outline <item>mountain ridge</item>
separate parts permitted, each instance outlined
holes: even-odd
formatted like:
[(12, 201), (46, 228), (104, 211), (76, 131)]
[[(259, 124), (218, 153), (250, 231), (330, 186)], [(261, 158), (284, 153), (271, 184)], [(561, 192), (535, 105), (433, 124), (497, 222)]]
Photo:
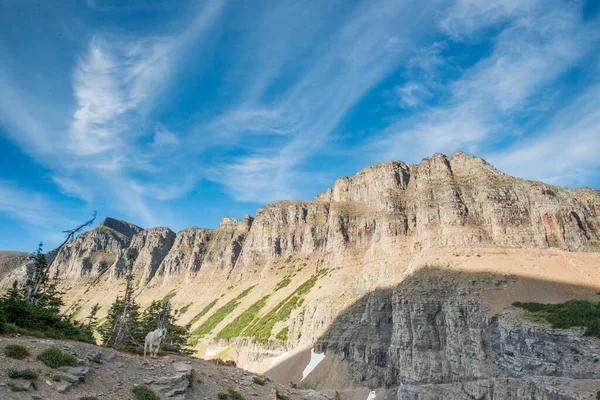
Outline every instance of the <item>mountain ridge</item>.
[[(217, 355), (230, 358), (258, 373), (272, 369), (270, 362), (286, 352), (328, 342), (320, 347), (343, 360), (350, 370), (348, 379), (367, 387), (400, 383), (454, 385), (449, 371), (421, 371), (420, 381), (409, 381), (406, 376), (394, 372), (400, 363), (394, 354), (414, 354), (414, 360), (426, 359), (436, 337), (445, 368), (455, 371), (457, 349), (437, 330), (462, 329), (461, 313), (481, 323), (474, 327), (486, 327), (509, 312), (514, 301), (559, 302), (574, 299), (594, 299), (600, 287), (600, 192), (593, 189), (570, 189), (511, 177), (479, 158), (458, 152), (448, 157), (438, 153), (414, 165), (398, 161), (375, 164), (349, 177), (338, 178), (332, 187), (310, 200), (287, 200), (270, 203), (241, 219), (224, 217), (216, 229), (188, 227), (176, 233), (165, 227), (147, 228), (130, 235), (138, 226), (111, 218), (67, 244), (55, 262), (65, 285), (67, 306), (76, 311), (77, 318), (84, 318), (94, 304), (99, 303), (101, 318), (112, 301), (123, 290), (126, 261), (132, 255), (137, 301), (143, 306), (157, 299), (170, 298), (181, 324), (190, 323), (195, 335), (195, 353), (208, 359)], [(440, 298), (436, 291), (417, 286), (418, 297), (402, 299), (403, 305), (397, 304), (396, 296), (377, 296), (377, 290), (398, 286), (420, 274), (429, 279), (426, 272), (431, 265), (443, 272), (435, 279), (464, 280), (451, 299)], [(360, 324), (388, 324), (388, 333), (403, 330), (399, 313), (413, 312), (417, 317), (404, 319), (415, 325), (411, 331), (419, 345), (394, 339), (371, 344), (364, 335), (343, 336), (354, 329), (368, 330)], [(489, 365), (501, 344), (480, 348), (465, 363), (475, 369), (464, 376), (496, 378), (488, 371), (506, 371), (505, 364)], [(536, 329), (519, 325), (520, 343), (536, 342)], [(522, 349), (519, 362), (525, 365), (541, 362), (534, 349)], [(382, 364), (378, 370), (364, 367), (372, 352)], [(585, 339), (585, 354), (600, 354), (597, 345)], [(584, 341), (577, 332), (568, 332), (566, 341)], [(344, 310), (355, 309), (351, 324), (344, 319)], [(437, 317), (418, 311), (435, 305)], [(506, 391), (522, 390), (521, 381), (507, 386)], [(483, 280), (466, 278), (479, 273), (492, 274)], [(489, 327), (493, 341), (499, 331)]]
[(315, 200), (283, 200), (270, 203), (258, 209), (255, 217), (246, 214), (242, 219), (224, 217), (217, 228), (187, 227), (176, 233), (167, 227), (142, 228), (129, 222), (105, 217), (96, 228), (82, 234), (66, 246), (58, 260), (63, 272), (75, 279), (80, 275), (104, 273), (108, 269), (114, 277), (122, 275), (127, 255), (131, 253), (137, 256), (134, 267), (147, 283), (156, 276), (166, 278), (185, 269), (187, 277), (203, 269), (209, 272), (241, 276), (251, 267), (271, 265), (280, 258), (295, 255), (311, 256), (317, 252), (330, 259), (353, 248), (378, 256), (393, 256), (402, 251), (416, 251), (428, 248), (459, 247), (557, 248), (570, 251), (600, 251), (600, 192), (586, 188), (569, 189), (509, 176), (482, 159), (459, 151), (449, 156), (437, 153), (416, 164), (393, 161), (375, 164), (359, 170), (355, 175), (338, 178), (330, 188), (315, 196)]

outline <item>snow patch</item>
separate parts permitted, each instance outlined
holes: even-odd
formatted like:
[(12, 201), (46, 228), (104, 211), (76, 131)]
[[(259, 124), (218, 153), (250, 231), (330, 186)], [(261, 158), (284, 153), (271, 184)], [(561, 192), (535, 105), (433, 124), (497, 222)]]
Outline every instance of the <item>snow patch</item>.
[(305, 368), (302, 373), (302, 377), (301, 381), (305, 379), (316, 367), (325, 357), (324, 353), (320, 354), (315, 352), (314, 349), (311, 349), (311, 356), (310, 360), (308, 364)]
[(371, 391), (368, 396), (366, 400), (375, 400), (376, 396), (376, 391)]
[(285, 357), (290, 353), (288, 352), (286, 352), (278, 356), (273, 358), (270, 363), (271, 365), (276, 363)]
[(208, 349), (206, 352), (206, 356), (209, 357), (215, 356), (219, 352), (218, 350), (214, 350)]

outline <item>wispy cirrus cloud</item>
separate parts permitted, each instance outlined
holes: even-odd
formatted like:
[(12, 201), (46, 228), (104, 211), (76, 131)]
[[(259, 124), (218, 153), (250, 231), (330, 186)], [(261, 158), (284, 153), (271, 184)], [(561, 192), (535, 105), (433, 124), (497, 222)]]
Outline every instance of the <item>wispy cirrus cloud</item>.
[(458, 40), (469, 40), (482, 31), (502, 23), (509, 23), (519, 18), (534, 14), (542, 7), (548, 6), (552, 7), (555, 3), (536, 0), (500, 0), (492, 2), (481, 0), (458, 0), (451, 5), (439, 23), (440, 27), (452, 38)]
[(154, 129), (153, 146), (160, 148), (168, 147), (171, 146), (175, 146), (179, 143), (179, 139), (178, 135), (170, 131), (163, 126), (159, 124)]
[(88, 203), (93, 201), (94, 194), (90, 188), (85, 185), (81, 183), (77, 180), (64, 175), (58, 175), (52, 177), (53, 182), (58, 185), (61, 191), (62, 192), (73, 197), (83, 200)]
[[(170, 198), (185, 191), (170, 191), (170, 195), (151, 189), (159, 185), (154, 181), (168, 165), (162, 157), (170, 154), (151, 149), (178, 144), (179, 138), (159, 124), (153, 134), (138, 128), (148, 123), (150, 113), (157, 99), (172, 82), (173, 76), (190, 47), (202, 41), (218, 19), (225, 1), (209, 1), (197, 11), (182, 28), (174, 32), (156, 35), (135, 35), (105, 32), (93, 34), (87, 47), (78, 57), (72, 76), (72, 91), (75, 104), (71, 117), (61, 109), (62, 122), (53, 124), (53, 104), (42, 104), (28, 88), (18, 87), (0, 75), (0, 86), (11, 96), (5, 101), (0, 100), (0, 114), (2, 122), (10, 126), (9, 131), (29, 153), (54, 171), (53, 181), (62, 192), (89, 202), (99, 198), (111, 197), (123, 213), (136, 218), (140, 224), (151, 226), (157, 222), (147, 203), (152, 199)], [(145, 179), (130, 179), (132, 174), (138, 177), (145, 172)], [(153, 141), (146, 140), (146, 136), (153, 137)]]
[(410, 81), (405, 84), (394, 88), (394, 93), (399, 99), (400, 106), (404, 108), (411, 108), (416, 106), (422, 103), (426, 99), (432, 96), (431, 92), (428, 88), (421, 84), (413, 81)]
[(77, 225), (81, 221), (73, 219), (68, 209), (67, 209), (59, 203), (36, 191), (23, 189), (15, 182), (11, 182), (0, 180), (0, 214), (3, 214), (9, 218), (18, 222), (19, 228), (10, 230), (14, 232), (23, 229), (28, 230), (31, 237), (29, 243), (31, 251), (36, 242), (42, 241), (47, 244), (51, 244), (57, 243), (64, 239), (63, 231)]
[[(322, 28), (328, 34), (318, 37), (285, 37), (291, 43), (303, 43), (299, 48), (285, 49), (283, 57), (271, 68), (269, 58), (263, 58), (265, 54), (275, 54), (279, 60), (279, 40), (273, 40), (273, 29), (277, 30), (281, 21), (287, 21), (294, 11), (294, 7), (281, 7), (281, 13), (269, 14), (270, 19), (259, 25), (267, 28), (256, 33), (251, 48), (242, 48), (242, 57), (253, 65), (250, 69), (269, 71), (260, 77), (260, 85), (251, 85), (249, 89), (241, 89), (241, 93), (252, 92), (247, 100), (219, 118), (220, 123), (244, 136), (252, 130), (244, 128), (259, 126), (262, 133), (288, 133), (285, 138), (272, 141), (262, 141), (242, 157), (238, 157), (223, 165), (212, 178), (226, 186), (237, 200), (261, 202), (297, 196), (293, 183), (300, 173), (296, 166), (319, 149), (349, 109), (404, 60), (407, 60), (414, 44), (428, 36), (427, 24), (431, 22), (431, 9), (440, 3), (434, 1), (428, 6), (415, 2), (400, 3), (382, 0), (374, 2), (362, 2), (340, 17), (328, 19), (332, 24)], [(269, 101), (268, 88), (278, 84), (281, 63), (288, 58), (299, 64), (292, 80), (274, 100)], [(309, 13), (294, 14), (295, 23), (310, 26), (313, 15)], [(300, 62), (305, 47), (311, 47), (311, 56)], [(256, 58), (252, 58), (253, 48), (263, 49)], [(327, 17), (330, 9), (318, 10)], [(245, 117), (241, 122), (238, 115)], [(253, 113), (257, 108), (262, 112)]]
[(42, 225), (46, 226), (52, 222), (53, 217), (46, 211), (53, 208), (51, 204), (45, 197), (38, 193), (30, 191), (25, 191), (21, 189), (16, 185), (4, 181), (0, 181), (0, 211), (16, 218), (23, 220), (32, 225)]
[[(17, 41), (0, 37), (0, 47), (8, 49), (0, 67), (0, 132), (39, 165), (70, 205), (108, 210), (143, 226), (170, 225), (169, 209), (176, 209), (189, 223), (203, 223), (195, 219), (215, 197), (226, 214), (229, 207), (251, 213), (256, 204), (278, 199), (311, 197), (341, 173), (350, 173), (370, 163), (394, 158), (414, 162), (437, 151), (450, 152), (460, 149), (488, 157), (497, 165), (514, 174), (561, 183), (586, 183), (578, 178), (596, 176), (593, 154), (598, 99), (590, 91), (600, 83), (592, 66), (600, 43), (598, 12), (583, 11), (591, 0), (559, 1), (524, 0), (436, 0), (431, 2), (375, 0), (317, 2), (284, 0), (265, 0), (242, 8), (223, 0), (173, 3), (136, 1), (123, 5), (97, 0), (64, 7), (81, 21), (69, 25), (67, 38), (47, 42), (33, 29), (20, 29), (24, 36)], [(24, 182), (21, 193), (5, 192), (17, 199), (27, 197), (31, 191)], [(12, 45), (31, 33), (30, 47)], [(533, 162), (555, 154), (555, 164)], [(5, 205), (3, 213), (17, 216), (17, 211)], [(24, 213), (19, 218), (32, 224), (35, 219)], [(18, 19), (20, 10), (15, 6), (11, 15)], [(107, 16), (124, 23), (118, 27)], [(51, 51), (40, 51), (53, 42)], [(31, 26), (45, 26), (42, 20)]]
[(572, 185), (584, 185), (600, 173), (600, 105), (600, 81), (575, 98), (569, 105), (563, 108), (539, 131), (528, 137), (501, 151), (491, 151), (483, 155), (497, 167), (506, 172), (545, 182), (561, 185), (568, 183)]
[(82, 155), (97, 154), (126, 146), (128, 140), (135, 140), (140, 134), (131, 125), (141, 120), (173, 76), (178, 60), (184, 57), (188, 45), (199, 40), (207, 33), (222, 9), (223, 1), (210, 1), (199, 13), (189, 26), (179, 34), (159, 37), (124, 37), (112, 35), (95, 35), (92, 39), (85, 55), (79, 59), (73, 78), (73, 90), (77, 103), (77, 109), (74, 114), (69, 133), (69, 147), (75, 154)]
[(458, 79), (444, 85), (449, 94), (449, 100), (406, 118), (401, 118), (385, 129), (384, 134), (372, 144), (378, 159), (403, 158), (415, 161), (415, 157), (427, 156), (437, 151), (450, 152), (460, 149), (480, 154), (489, 147), (516, 140), (525, 133), (526, 128), (519, 119), (536, 113), (541, 103), (546, 107), (552, 106), (547, 97), (540, 102), (540, 97), (553, 86), (560, 77), (592, 51), (599, 36), (598, 23), (584, 23), (580, 9), (562, 3), (540, 4), (533, 2), (506, 2), (483, 4), (466, 0), (449, 9), (449, 15), (442, 19), (441, 28), (456, 38), (462, 38), (486, 27), (499, 29), (499, 33), (494, 37), (491, 54), (464, 70)]

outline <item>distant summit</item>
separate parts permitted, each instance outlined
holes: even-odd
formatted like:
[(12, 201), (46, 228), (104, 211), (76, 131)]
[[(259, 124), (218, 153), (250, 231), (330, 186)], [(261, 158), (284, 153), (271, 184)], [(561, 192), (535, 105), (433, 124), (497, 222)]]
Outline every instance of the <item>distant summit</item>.
[(105, 217), (98, 226), (99, 228), (104, 227), (109, 228), (118, 232), (130, 238), (143, 230), (141, 227), (125, 221), (114, 219), (109, 217)]

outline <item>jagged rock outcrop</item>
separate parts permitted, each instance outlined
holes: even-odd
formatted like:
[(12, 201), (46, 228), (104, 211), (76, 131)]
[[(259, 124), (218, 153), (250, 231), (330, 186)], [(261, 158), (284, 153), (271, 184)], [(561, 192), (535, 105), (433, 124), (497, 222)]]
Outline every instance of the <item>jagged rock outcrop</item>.
[(318, 196), (317, 200), (335, 203), (354, 202), (371, 204), (380, 213), (387, 214), (386, 220), (406, 228), (398, 233), (402, 236), (407, 235), (411, 248), (422, 248), (444, 246), (553, 247), (571, 250), (597, 250), (600, 245), (600, 193), (592, 189), (567, 189), (511, 177), (499, 171), (481, 159), (458, 152), (449, 157), (438, 153), (416, 165), (409, 165), (399, 162), (383, 163), (366, 168), (353, 177), (340, 178), (331, 189)]
[(114, 219), (109, 217), (105, 217), (98, 226), (103, 227), (111, 229), (121, 234), (126, 237), (131, 238), (136, 234), (144, 230), (138, 226), (128, 222)]
[(30, 263), (31, 253), (12, 251), (0, 251), (0, 281), (4, 281), (11, 282), (16, 279), (19, 279), (26, 274), (28, 266)]
[[(564, 378), (568, 380), (600, 379), (600, 344), (596, 339), (584, 337), (578, 330), (557, 330), (525, 322), (507, 312), (497, 316), (491, 313), (487, 304), (475, 299), (473, 291), (508, 283), (509, 278), (498, 279), (481, 275), (476, 280), (461, 280), (441, 271), (424, 269), (393, 289), (384, 289), (368, 294), (339, 316), (318, 341), (316, 347), (318, 351), (336, 354), (350, 363), (355, 380), (371, 387), (414, 386), (411, 390), (405, 389), (401, 399), (419, 398), (431, 389), (433, 394), (438, 393), (439, 385), (457, 385), (464, 389), (476, 382), (482, 383), (482, 394), (495, 390), (519, 391), (521, 386), (530, 388), (513, 397), (498, 398), (522, 398), (525, 394), (537, 391), (540, 396), (545, 391), (526, 378)], [(507, 380), (513, 380), (514, 385), (506, 385)]]
[(253, 222), (252, 227), (244, 244), (244, 249), (238, 262), (240, 268), (273, 263), (280, 257), (286, 257), (298, 253), (308, 254), (325, 250), (325, 245), (327, 241), (329, 208), (328, 204), (303, 201), (280, 201), (259, 209), (256, 217)]
[(144, 230), (133, 237), (127, 253), (118, 261), (119, 265), (125, 265), (126, 261), (124, 258), (130, 254), (135, 258), (133, 269), (136, 275), (140, 274), (142, 281), (147, 282), (153, 278), (160, 265), (171, 249), (175, 240), (176, 234), (168, 228), (160, 227), (162, 228), (152, 228)]
[(589, 399), (589, 396), (580, 394), (581, 388), (575, 383), (568, 379), (560, 378), (539, 378), (534, 377), (522, 379), (512, 378), (490, 379), (451, 384), (405, 385), (398, 388), (396, 395), (398, 400), (424, 400), (453, 399), (457, 400), (486, 399), (529, 400), (533, 399), (546, 400), (580, 400)]
[(74, 278), (83, 275), (99, 275), (111, 268), (113, 277), (121, 277), (128, 255), (136, 255), (135, 267), (146, 282), (157, 276), (169, 280), (179, 273), (185, 279), (199, 272), (213, 275), (223, 273), (243, 279), (248, 269), (268, 266), (289, 255), (320, 256), (332, 263), (342, 262), (351, 254), (366, 260), (436, 247), (511, 247), (556, 248), (574, 251), (598, 251), (600, 247), (600, 193), (592, 189), (568, 189), (511, 177), (499, 171), (481, 159), (458, 152), (448, 157), (438, 153), (418, 164), (390, 162), (373, 165), (358, 172), (355, 176), (339, 178), (332, 187), (310, 201), (278, 201), (259, 209), (256, 218), (245, 216), (241, 221), (225, 217), (217, 229), (187, 228), (176, 234), (166, 228), (142, 229), (132, 224), (106, 217), (96, 229), (81, 235), (60, 253), (58, 263), (62, 273)]
[(71, 242), (64, 246), (55, 262), (63, 276), (75, 279), (85, 275), (97, 276), (103, 274), (114, 265), (123, 249), (129, 246), (134, 235), (142, 231), (142, 229), (130, 223), (106, 217), (101, 222), (97, 228), (80, 235)]
[(164, 275), (166, 282), (171, 274), (176, 274), (183, 271), (189, 273), (197, 272), (201, 265), (207, 252), (209, 243), (213, 236), (214, 230), (194, 227), (190, 227), (182, 230), (176, 236), (171, 249), (161, 264), (158, 271), (158, 275)]
[(222, 219), (219, 226), (214, 233), (213, 237), (208, 246), (207, 253), (200, 268), (212, 274), (216, 272), (225, 272), (229, 273), (236, 263), (242, 251), (244, 244), (253, 224), (254, 219), (250, 215), (245, 215), (243, 219), (239, 220), (226, 217)]

